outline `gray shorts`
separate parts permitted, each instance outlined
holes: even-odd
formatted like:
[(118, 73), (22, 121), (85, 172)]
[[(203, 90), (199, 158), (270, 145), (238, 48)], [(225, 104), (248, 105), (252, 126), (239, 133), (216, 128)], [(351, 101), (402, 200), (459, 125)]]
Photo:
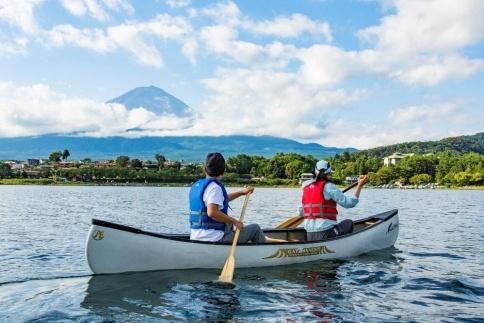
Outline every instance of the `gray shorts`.
[[(241, 231), (239, 235), (238, 242), (236, 243), (245, 243), (249, 242), (256, 243), (265, 243), (266, 241), (265, 236), (262, 230), (258, 224), (251, 224), (249, 225), (245, 225)], [(225, 226), (229, 229), (226, 229), (224, 236), (220, 242), (232, 242), (234, 234), (234, 231), (232, 231), (232, 226)]]
[(335, 225), (330, 229), (324, 231), (314, 232), (307, 232), (307, 241), (316, 241), (330, 239), (339, 236), (347, 234), (352, 233), (354, 224), (352, 220), (346, 219)]

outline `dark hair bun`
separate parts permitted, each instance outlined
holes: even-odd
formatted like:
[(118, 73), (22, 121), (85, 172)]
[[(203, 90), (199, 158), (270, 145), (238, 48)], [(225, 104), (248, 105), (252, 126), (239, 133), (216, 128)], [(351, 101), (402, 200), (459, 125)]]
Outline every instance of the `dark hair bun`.
[(205, 167), (206, 174), (212, 177), (220, 176), (220, 175), (224, 174), (225, 170), (225, 160), (221, 153), (216, 152), (210, 153), (209, 153), (206, 158)]

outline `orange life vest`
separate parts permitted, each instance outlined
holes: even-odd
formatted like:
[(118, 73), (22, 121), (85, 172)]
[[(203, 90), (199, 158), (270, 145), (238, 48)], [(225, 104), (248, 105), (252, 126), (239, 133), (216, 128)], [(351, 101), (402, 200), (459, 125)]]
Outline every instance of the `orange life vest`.
[(303, 211), (303, 215), (305, 219), (326, 219), (336, 221), (338, 213), (336, 207), (336, 202), (332, 200), (325, 200), (323, 192), (326, 181), (318, 181), (307, 185), (303, 188), (302, 203)]

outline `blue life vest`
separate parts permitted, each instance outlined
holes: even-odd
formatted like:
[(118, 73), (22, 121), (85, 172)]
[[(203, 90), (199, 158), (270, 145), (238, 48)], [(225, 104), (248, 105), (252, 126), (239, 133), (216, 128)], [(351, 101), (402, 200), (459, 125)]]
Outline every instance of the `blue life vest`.
[(224, 198), (223, 207), (220, 211), (227, 214), (229, 206), (229, 200), (227, 192), (223, 184), (218, 180), (211, 178), (207, 178), (199, 180), (192, 185), (189, 195), (190, 209), (190, 217), (189, 217), (191, 229), (212, 229), (224, 231), (226, 224), (215, 220), (208, 216), (207, 211), (207, 207), (203, 201), (203, 197), (205, 190), (210, 183), (214, 182), (221, 187)]

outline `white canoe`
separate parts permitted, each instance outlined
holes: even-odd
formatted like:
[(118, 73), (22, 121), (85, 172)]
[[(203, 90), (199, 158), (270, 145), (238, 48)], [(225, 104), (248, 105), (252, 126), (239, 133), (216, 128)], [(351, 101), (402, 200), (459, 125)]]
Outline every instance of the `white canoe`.
[[(98, 274), (141, 271), (186, 269), (199, 268), (221, 268), (225, 261), (231, 244), (191, 241), (188, 235), (153, 233), (130, 227), (99, 220), (93, 219), (86, 244), (86, 255), (89, 266), (93, 273)], [(265, 234), (270, 238), (287, 240), (289, 242), (275, 242), (260, 244), (238, 244), (236, 252), (236, 267), (256, 267), (277, 266), (321, 260), (337, 259), (353, 257), (374, 250), (383, 249), (393, 246), (398, 236), (399, 228), (398, 210), (391, 210), (355, 222), (355, 229), (353, 233), (344, 236), (322, 241), (306, 241), (306, 232), (303, 228), (289, 229), (272, 229), (264, 230)]]

